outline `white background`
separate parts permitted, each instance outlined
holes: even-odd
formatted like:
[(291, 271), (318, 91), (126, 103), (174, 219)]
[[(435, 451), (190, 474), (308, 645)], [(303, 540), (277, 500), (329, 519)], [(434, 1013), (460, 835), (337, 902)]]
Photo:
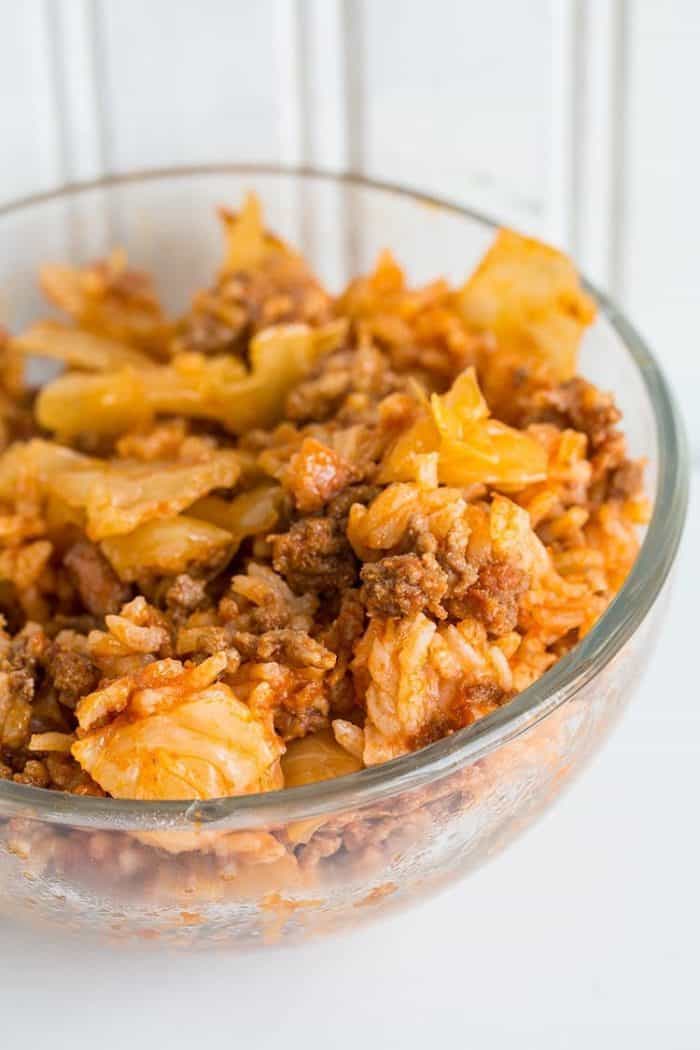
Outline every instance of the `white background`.
[[(107, 172), (137, 167), (243, 159), (349, 168), (430, 190), (477, 207), (568, 247), (588, 274), (613, 294), (649, 340), (673, 380), (685, 411), (696, 457), (700, 454), (700, 355), (698, 337), (700, 147), (696, 127), (700, 80), (700, 2), (689, 0), (196, 0), (0, 0), (0, 201)], [(639, 698), (596, 765), (543, 822), (487, 869), (418, 909), (341, 940), (323, 941), (292, 953), (176, 958), (74, 947), (0, 925), (0, 1044), (112, 1048), (200, 1044), (269, 1047), (491, 1046), (588, 1047), (700, 1048), (697, 806), (700, 795), (698, 686), (689, 662), (696, 645), (700, 502), (696, 497), (669, 619)]]

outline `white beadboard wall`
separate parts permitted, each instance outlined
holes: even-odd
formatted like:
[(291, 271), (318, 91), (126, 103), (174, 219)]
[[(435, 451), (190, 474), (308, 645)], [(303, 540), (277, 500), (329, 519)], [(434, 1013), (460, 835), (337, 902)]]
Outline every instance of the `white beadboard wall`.
[(693, 100), (700, 98), (700, 4), (695, 0), (527, 0), (255, 0), (22, 0), (0, 0), (0, 201), (103, 173), (153, 166), (239, 159), (313, 164), (337, 170), (349, 169), (408, 184), (466, 203), (569, 248), (587, 274), (619, 299), (664, 361), (684, 405), (696, 452), (700, 455), (700, 356), (695, 348), (697, 286), (700, 280), (696, 246), (700, 239), (700, 145), (693, 129)]

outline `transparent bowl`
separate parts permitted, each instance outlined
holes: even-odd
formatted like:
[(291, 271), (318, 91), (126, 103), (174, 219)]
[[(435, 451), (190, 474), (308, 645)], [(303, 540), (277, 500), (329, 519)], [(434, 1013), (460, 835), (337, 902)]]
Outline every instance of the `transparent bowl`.
[[(30, 917), (65, 928), (197, 945), (269, 943), (336, 928), (411, 901), (468, 872), (504, 847), (555, 799), (601, 745), (634, 692), (660, 628), (669, 577), (685, 518), (688, 471), (682, 429), (671, 395), (655, 361), (631, 326), (603, 296), (596, 294), (601, 311), (582, 348), (581, 372), (618, 397), (633, 454), (646, 456), (655, 509), (639, 557), (622, 591), (584, 641), (510, 704), (472, 726), (415, 753), (347, 777), (280, 792), (194, 803), (145, 803), (72, 796), (0, 781), (0, 909), (15, 917)], [(86, 262), (120, 243), (134, 264), (154, 272), (167, 305), (182, 308), (193, 290), (209, 282), (222, 253), (215, 206), (236, 205), (251, 187), (261, 196), (269, 225), (301, 247), (331, 289), (372, 264), (379, 250), (389, 245), (416, 282), (441, 274), (458, 281), (472, 268), (492, 238), (494, 224), (480, 215), (409, 191), (356, 178), (259, 166), (221, 166), (137, 173), (30, 198), (0, 210), (0, 319), (14, 329), (46, 311), (36, 289), (35, 270), (46, 260)], [(237, 863), (216, 856), (216, 836), (236, 829), (241, 835)], [(300, 865), (296, 855), (305, 840), (314, 845)]]

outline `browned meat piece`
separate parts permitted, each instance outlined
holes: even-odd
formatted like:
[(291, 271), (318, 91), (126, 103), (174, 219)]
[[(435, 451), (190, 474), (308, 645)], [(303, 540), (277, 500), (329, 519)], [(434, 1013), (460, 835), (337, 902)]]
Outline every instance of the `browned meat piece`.
[(213, 289), (200, 291), (194, 298), (191, 311), (180, 321), (173, 347), (175, 351), (196, 351), (202, 353), (233, 352), (244, 348), (246, 338), (269, 325), (296, 322), (322, 324), (329, 320), (331, 315), (329, 298), (300, 259), (287, 256), (271, 257), (264, 266), (254, 272), (241, 272), (224, 275)]
[[(436, 553), (436, 557), (448, 576), (448, 596), (454, 603), (459, 601), (476, 580), (482, 556), (476, 551), (472, 551), (466, 538), (464, 526), (461, 522), (450, 530), (443, 545)], [(451, 615), (457, 615), (451, 605), (447, 607)]]
[(224, 321), (213, 313), (207, 312), (204, 303), (203, 308), (197, 312), (193, 312), (182, 321), (175, 346), (178, 349), (207, 354), (235, 352), (248, 319), (246, 311), (241, 307), (238, 315), (230, 308), (228, 320)]
[(470, 531), (466, 523), (460, 520), (450, 529), (446, 537), (439, 543), (431, 531), (428, 522), (418, 513), (410, 521), (403, 544), (408, 552), (414, 552), (423, 556), (429, 555), (434, 556), (439, 567), (446, 576), (447, 584), (443, 604), (448, 613), (458, 619), (466, 615), (461, 603), (469, 588), (475, 583), (483, 556), (470, 545)]
[(325, 323), (331, 319), (330, 298), (301, 260), (281, 256), (270, 259), (260, 271), (248, 273), (242, 272), (224, 276), (215, 293), (225, 305), (239, 304), (246, 310), (249, 323), (255, 331), (271, 325), (296, 322), (317, 325)]
[(42, 761), (35, 759), (30, 759), (24, 765), (22, 772), (14, 774), (12, 778), (15, 782), (35, 787), (46, 788), (49, 784), (51, 779), (48, 771), (45, 765)]
[(643, 493), (644, 470), (644, 462), (626, 459), (612, 474), (609, 483), (607, 497), (613, 500), (624, 500), (638, 496)]
[(350, 509), (353, 504), (357, 503), (367, 506), (382, 491), (380, 487), (367, 484), (357, 484), (348, 486), (328, 503), (327, 510), (327, 515), (341, 523), (344, 530)]
[(11, 641), (7, 657), (10, 668), (14, 670), (26, 670), (33, 674), (49, 643), (42, 627), (32, 622), (26, 624), (18, 634)]
[(47, 650), (49, 642), (42, 628), (34, 623), (29, 623), (12, 639), (7, 659), (9, 692), (15, 701), (29, 703), (33, 700), (36, 690), (37, 681), (41, 674), (40, 664)]
[(30, 703), (34, 698), (36, 683), (34, 670), (29, 667), (24, 667), (9, 672), (8, 679), (9, 694), (16, 701)]
[(327, 704), (320, 684), (311, 683), (303, 690), (289, 695), (275, 713), (274, 720), (275, 731), (286, 741), (301, 738), (311, 733), (317, 732), (328, 727)]
[(89, 612), (96, 616), (104, 616), (111, 613), (117, 613), (129, 596), (129, 588), (119, 580), (109, 563), (96, 545), (86, 540), (81, 540), (72, 545), (64, 557), (64, 564), (78, 590), (81, 600)]
[(409, 617), (425, 610), (442, 619), (446, 614), (440, 602), (447, 592), (448, 581), (446, 573), (442, 570), (433, 554), (427, 553), (420, 557), (414, 554), (408, 554), (385, 557), (378, 562), (364, 565), (361, 571), (361, 578), (363, 582), (362, 595), (370, 615), (382, 618)]
[(465, 727), (484, 716), (510, 699), (510, 695), (494, 682), (477, 682), (462, 687), (452, 702), (450, 709), (442, 719), (428, 724), (411, 741), (412, 748), (423, 747)]
[(41, 627), (34, 623), (28, 623), (12, 640), (0, 664), (0, 748), (19, 749), (25, 748), (30, 736), (34, 702), (42, 674), (40, 662), (49, 643)]
[[(272, 660), (252, 661), (245, 659), (231, 679), (231, 685), (236, 695), (246, 699), (258, 717), (272, 718), (275, 730), (284, 740), (295, 739), (328, 727), (329, 702), (325, 686), (326, 669), (320, 666), (292, 666)], [(315, 652), (307, 642), (299, 640), (290, 642), (289, 631), (287, 641), (295, 651), (296, 658), (330, 666), (334, 656), (320, 645)], [(259, 638), (238, 638), (243, 646), (249, 646), (248, 652), (254, 656)], [(284, 656), (281, 646), (279, 657)]]
[(346, 536), (336, 521), (326, 517), (305, 519), (294, 524), (288, 533), (272, 537), (273, 553), (273, 565), (276, 571), (285, 577), (289, 585), (296, 593), (337, 591), (352, 587), (357, 580), (357, 562)]
[(462, 687), (453, 701), (450, 716), (450, 727), (452, 731), (465, 727), (507, 702), (511, 698), (512, 693), (507, 692), (496, 683), (492, 681), (486, 681), (468, 684)]
[(472, 615), (482, 622), (491, 635), (498, 637), (514, 630), (517, 624), (520, 599), (528, 589), (529, 581), (527, 574), (516, 566), (504, 562), (489, 561), (480, 569), (477, 581), (469, 589), (460, 603), (460, 615)]
[[(24, 672), (14, 672), (8, 680), (0, 681), (0, 755), (2, 748), (17, 749), (25, 748), (29, 740), (32, 711), (31, 703), (34, 693), (34, 680)], [(12, 758), (11, 752), (7, 757)]]
[(166, 607), (176, 620), (197, 609), (206, 603), (206, 581), (192, 577), (186, 572), (175, 577), (165, 593)]
[(45, 660), (45, 665), (47, 673), (57, 691), (60, 702), (73, 708), (78, 700), (96, 688), (100, 675), (96, 666), (87, 654), (56, 641), (49, 650)]
[(462, 702), (471, 704), (482, 703), (490, 703), (501, 704), (507, 696), (503, 689), (494, 682), (489, 681), (471, 684), (467, 686), (462, 690), (460, 698)]
[(239, 631), (232, 634), (232, 643), (240, 654), (243, 660), (265, 662), (270, 661), (281, 662), (288, 666), (299, 668), (308, 667), (324, 670), (332, 668), (335, 663), (335, 656), (319, 642), (313, 639), (304, 631), (289, 629), (277, 629), (258, 635)]
[(361, 394), (366, 401), (375, 403), (392, 392), (404, 388), (406, 382), (390, 369), (386, 356), (374, 347), (366, 346), (352, 349), (343, 348), (322, 358), (311, 371), (307, 379), (301, 382), (288, 396), (286, 407), (286, 417), (300, 422), (309, 421), (319, 422), (341, 412), (354, 395)]
[(325, 357), (312, 371), (309, 377), (294, 388), (287, 397), (286, 414), (290, 419), (301, 422), (310, 420), (321, 421), (332, 415), (351, 389), (351, 370), (350, 365), (352, 351), (343, 350)]
[(358, 591), (350, 590), (342, 596), (338, 615), (329, 627), (321, 633), (320, 639), (327, 648), (336, 655), (335, 667), (326, 675), (326, 684), (329, 694), (331, 711), (335, 717), (346, 717), (357, 705), (357, 700), (353, 677), (348, 671), (354, 654), (354, 647), (364, 633), (366, 618), (365, 606)]
[(558, 386), (538, 394), (538, 406), (529, 413), (526, 422), (554, 422), (562, 426), (570, 427), (586, 434), (593, 452), (598, 449), (613, 435), (622, 415), (616, 406), (612, 395), (601, 391), (581, 377), (575, 377)]
[(556, 388), (539, 394), (535, 416), (575, 429), (586, 434), (589, 442), (589, 458), (592, 469), (588, 497), (589, 503), (596, 504), (608, 499), (623, 500), (643, 493), (643, 463), (627, 460), (625, 435), (617, 427), (622, 416), (611, 395), (602, 391), (578, 376)]

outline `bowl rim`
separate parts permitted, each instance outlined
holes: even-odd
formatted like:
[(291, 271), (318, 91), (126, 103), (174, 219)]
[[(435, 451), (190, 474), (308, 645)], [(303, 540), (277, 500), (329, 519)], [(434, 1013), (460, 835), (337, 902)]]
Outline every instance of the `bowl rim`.
[[(203, 824), (228, 829), (279, 825), (317, 815), (365, 807), (448, 775), (518, 737), (573, 697), (614, 658), (649, 613), (670, 572), (681, 539), (687, 507), (689, 471), (687, 445), (682, 421), (669, 385), (644, 340), (615, 304), (593, 284), (582, 277), (585, 288), (595, 297), (600, 313), (613, 328), (636, 365), (654, 413), (658, 449), (657, 482), (652, 515), (639, 554), (621, 590), (583, 640), (535, 682), (503, 707), (472, 725), (417, 751), (349, 775), (294, 788), (200, 801), (142, 801), (80, 796), (0, 780), (0, 815), (19, 816), (81, 828), (116, 830), (188, 830)], [(97, 190), (157, 180), (225, 175), (266, 176), (332, 183), (404, 198), (496, 230), (500, 224), (478, 210), (404, 185), (347, 172), (335, 172), (313, 167), (250, 162), (150, 168), (65, 184), (59, 188), (26, 196), (0, 205), (0, 220), (32, 207)]]

